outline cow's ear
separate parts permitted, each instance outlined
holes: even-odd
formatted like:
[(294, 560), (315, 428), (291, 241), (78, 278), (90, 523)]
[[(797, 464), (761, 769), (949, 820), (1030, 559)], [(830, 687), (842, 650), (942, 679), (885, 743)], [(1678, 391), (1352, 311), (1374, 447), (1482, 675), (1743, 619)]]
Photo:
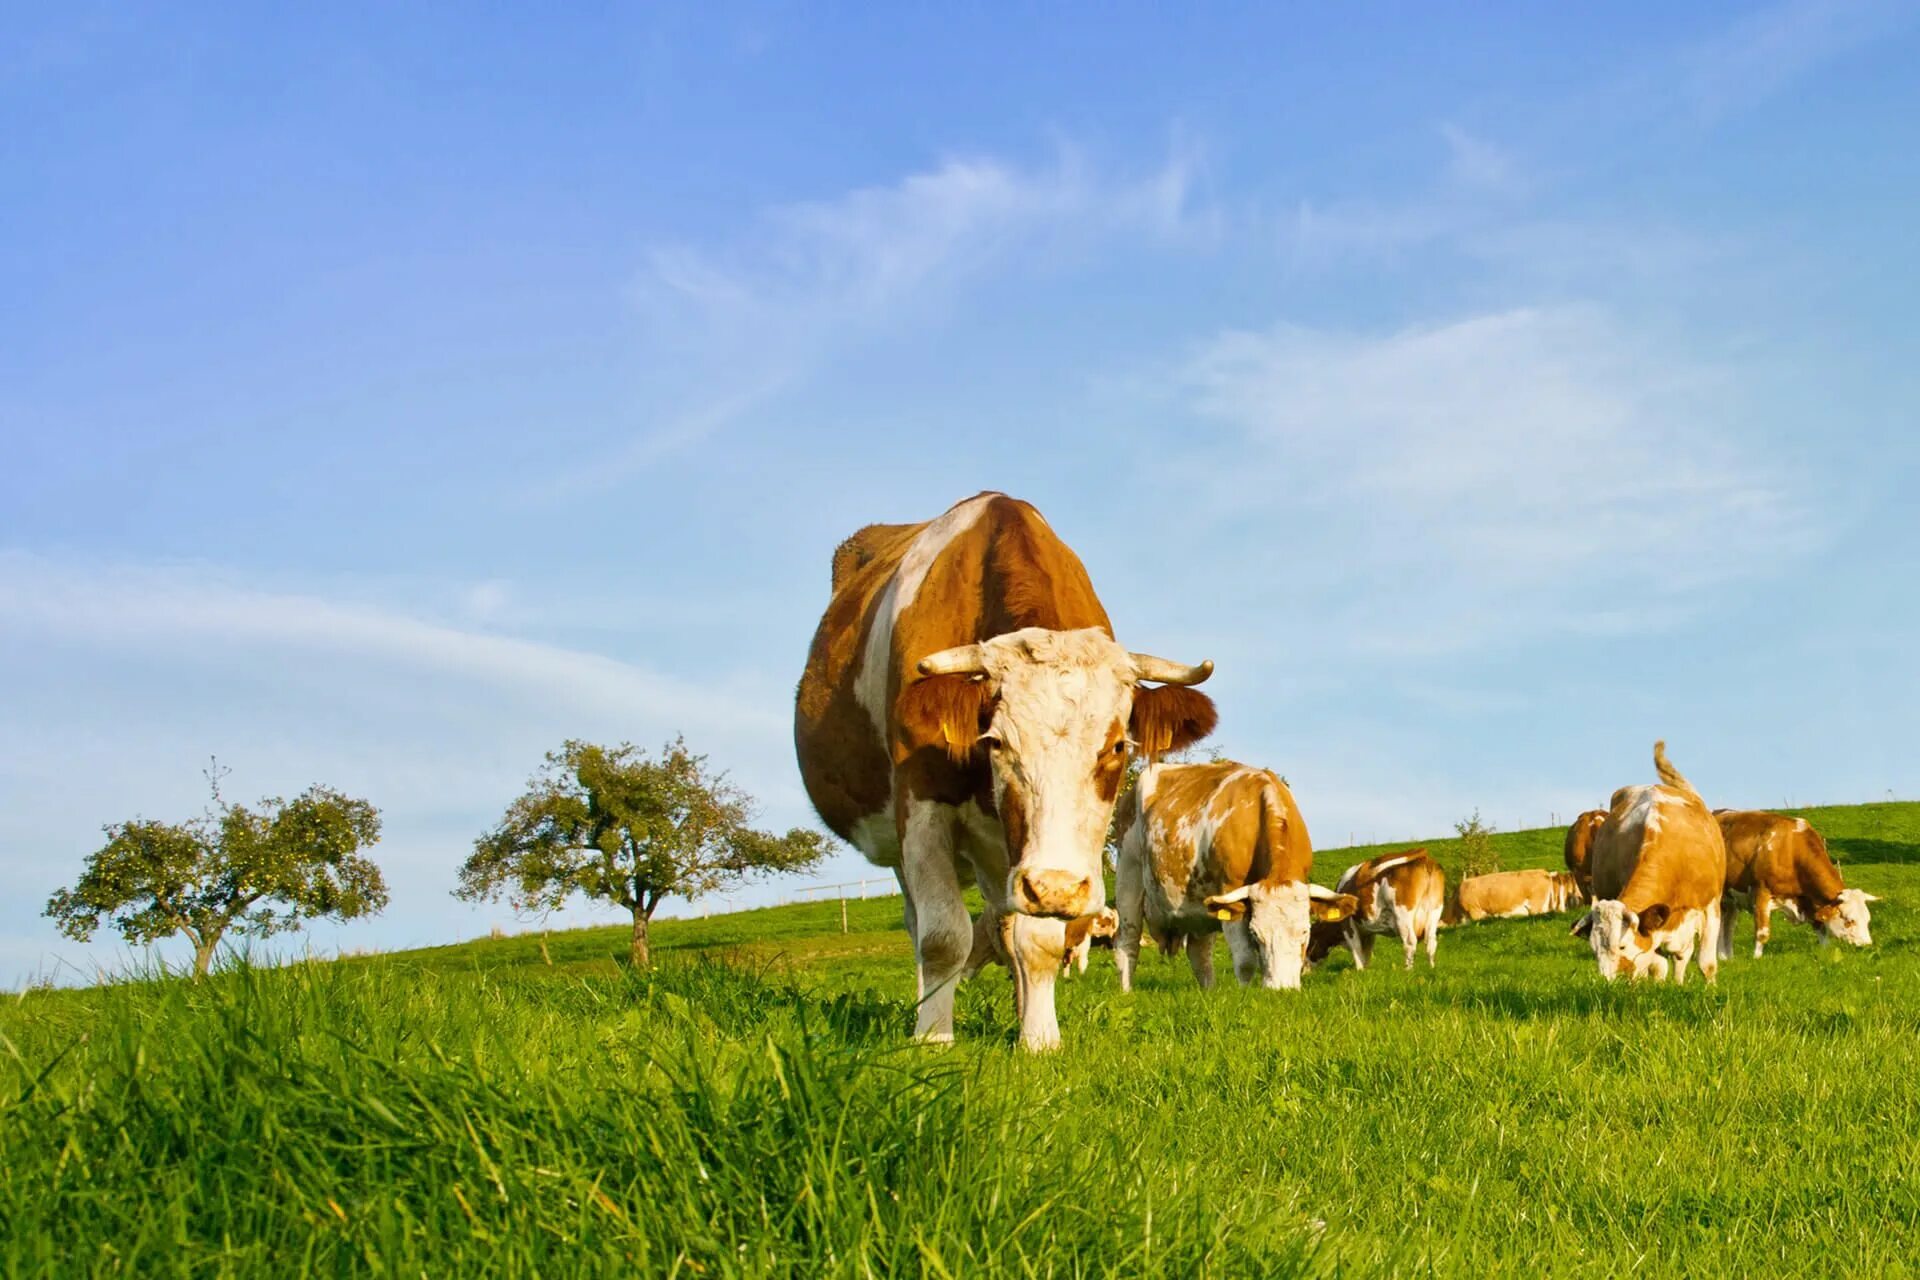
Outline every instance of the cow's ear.
[(971, 757), (984, 726), (991, 718), (992, 700), (984, 678), (967, 675), (937, 675), (915, 681), (901, 690), (894, 707), (903, 745), (909, 750), (929, 746), (943, 748), (956, 764), (964, 763)]
[(1190, 746), (1212, 732), (1218, 721), (1217, 710), (1210, 696), (1188, 687), (1169, 685), (1141, 685), (1135, 690), (1128, 734), (1143, 755), (1153, 758)]
[(1594, 912), (1590, 911), (1582, 916), (1572, 927), (1570, 931), (1571, 936), (1578, 937), (1588, 937), (1591, 933), (1594, 921)]
[(1245, 918), (1249, 910), (1248, 898), (1252, 890), (1253, 885), (1245, 885), (1228, 892), (1210, 896), (1204, 902), (1205, 909), (1214, 918), (1223, 922)]
[(1822, 924), (1830, 924), (1840, 913), (1838, 902), (1817, 907), (1813, 912), (1812, 919), (1816, 922)]
[(1666, 904), (1656, 903), (1650, 905), (1638, 913), (1637, 931), (1651, 935), (1656, 930), (1664, 926), (1671, 916), (1671, 910)]
[(1318, 898), (1310, 899), (1309, 907), (1311, 918), (1316, 921), (1328, 923), (1338, 922), (1349, 918), (1357, 911), (1358, 900), (1354, 895), (1342, 894), (1332, 898)]

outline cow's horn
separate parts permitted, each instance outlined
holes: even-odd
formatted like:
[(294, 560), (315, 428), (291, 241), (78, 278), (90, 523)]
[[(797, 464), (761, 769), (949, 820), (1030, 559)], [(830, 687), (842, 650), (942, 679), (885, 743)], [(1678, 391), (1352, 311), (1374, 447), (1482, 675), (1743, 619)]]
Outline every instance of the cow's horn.
[(958, 674), (975, 675), (985, 673), (985, 654), (981, 645), (976, 643), (941, 650), (918, 661), (916, 668), (919, 674), (923, 676)]
[(1317, 900), (1333, 900), (1343, 896), (1336, 891), (1312, 882), (1308, 882), (1308, 891), (1310, 899)]
[(1196, 666), (1190, 666), (1147, 654), (1129, 653), (1136, 681), (1149, 681), (1173, 685), (1196, 685), (1205, 681), (1212, 673), (1214, 665), (1209, 659)]

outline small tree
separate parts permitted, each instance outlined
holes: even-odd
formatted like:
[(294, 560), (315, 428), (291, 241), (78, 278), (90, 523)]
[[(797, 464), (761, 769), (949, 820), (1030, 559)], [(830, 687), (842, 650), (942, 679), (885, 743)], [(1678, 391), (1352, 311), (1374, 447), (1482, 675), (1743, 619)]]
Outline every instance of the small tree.
[(219, 790), (224, 771), (214, 764), (207, 771), (213, 802), (202, 816), (177, 825), (138, 818), (105, 828), (108, 843), (90, 856), (75, 887), (55, 892), (44, 911), (68, 937), (86, 942), (106, 917), (128, 942), (142, 945), (183, 933), (195, 946), (194, 979), (206, 975), (217, 945), (229, 931), (263, 937), (317, 918), (350, 919), (378, 912), (388, 901), (380, 869), (357, 851), (378, 841), (379, 813), (371, 804), (317, 785), (291, 801), (268, 797), (252, 809), (224, 802)]
[(1501, 858), (1492, 840), (1495, 828), (1483, 822), (1477, 808), (1469, 818), (1454, 824), (1460, 843), (1460, 875), (1462, 879), (1494, 872), (1501, 870)]
[(676, 737), (655, 760), (628, 743), (612, 749), (572, 739), (546, 757), (546, 765), (494, 829), (479, 838), (461, 870), (455, 896), (472, 902), (506, 894), (517, 911), (553, 910), (576, 893), (621, 905), (631, 913), (633, 927), (630, 955), (636, 967), (650, 963), (648, 925), (661, 900), (669, 895), (692, 899), (753, 874), (801, 870), (816, 864), (825, 852), (820, 834), (796, 828), (781, 836), (751, 828), (752, 800)]

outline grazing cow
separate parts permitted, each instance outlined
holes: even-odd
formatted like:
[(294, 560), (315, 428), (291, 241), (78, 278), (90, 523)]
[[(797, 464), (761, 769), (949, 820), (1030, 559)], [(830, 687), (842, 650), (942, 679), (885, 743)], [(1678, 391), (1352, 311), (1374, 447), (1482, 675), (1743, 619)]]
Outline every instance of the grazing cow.
[(1532, 869), (1497, 872), (1464, 879), (1450, 898), (1443, 924), (1498, 918), (1522, 917), (1557, 913), (1565, 910), (1570, 903), (1583, 900), (1573, 873)]
[(1403, 946), (1405, 968), (1412, 969), (1416, 947), (1423, 942), (1430, 969), (1435, 963), (1438, 933), (1445, 913), (1446, 893), (1444, 872), (1422, 847), (1395, 855), (1383, 855), (1348, 867), (1337, 881), (1336, 892), (1356, 898), (1358, 908), (1342, 924), (1316, 924), (1309, 945), (1308, 960), (1315, 965), (1343, 941), (1352, 955), (1355, 968), (1365, 970), (1371, 959), (1375, 936), (1396, 933)]
[[(1726, 875), (1723, 908), (1730, 911), (1742, 897), (1750, 902), (1755, 924), (1754, 958), (1759, 958), (1770, 935), (1770, 915), (1775, 906), (1815, 928), (1823, 945), (1833, 936), (1857, 946), (1871, 946), (1869, 903), (1878, 897), (1845, 887), (1841, 873), (1828, 852), (1824, 840), (1806, 820), (1760, 811), (1714, 811), (1726, 845)], [(1730, 919), (1722, 918), (1719, 955), (1729, 957), (1732, 949)]]
[(796, 697), (795, 741), (803, 784), (826, 826), (900, 879), (918, 979), (917, 1037), (951, 1041), (954, 989), (971, 953), (972, 925), (962, 893), (962, 876), (971, 876), (1002, 933), (1013, 971), (1023, 1046), (1044, 1050), (1060, 1043), (1053, 989), (1065, 955), (1067, 923), (1103, 907), (1102, 845), (1131, 750), (1157, 754), (1204, 738), (1217, 720), (1211, 699), (1191, 689), (1212, 671), (1130, 652), (1117, 643), (1082, 563), (1031, 505), (986, 492), (923, 524), (866, 526), (834, 553), (832, 599), (814, 637)]
[(1608, 816), (1595, 838), (1592, 857), (1593, 907), (1571, 931), (1588, 938), (1601, 975), (1609, 981), (1618, 976), (1667, 978), (1669, 955), (1675, 959), (1674, 980), (1682, 983), (1697, 944), (1701, 971), (1710, 984), (1717, 976), (1726, 851), (1720, 827), (1693, 786), (1668, 760), (1663, 742), (1655, 742), (1654, 759), (1661, 785), (1624, 787), (1614, 793)]
[(1342, 919), (1357, 904), (1310, 882), (1312, 850), (1308, 832), (1285, 782), (1272, 772), (1226, 761), (1208, 763), (1151, 765), (1143, 770), (1123, 812), (1117, 875), (1118, 930), (1113, 946), (1122, 989), (1130, 991), (1144, 924), (1164, 953), (1185, 948), (1197, 982), (1211, 987), (1213, 934), (1226, 933), (1238, 981), (1280, 989), (1298, 989), (1311, 919)]
[(1583, 896), (1590, 896), (1592, 889), (1590, 862), (1593, 839), (1608, 816), (1608, 811), (1596, 809), (1582, 813), (1569, 827), (1565, 838), (1563, 856), (1568, 872), (1573, 875)]

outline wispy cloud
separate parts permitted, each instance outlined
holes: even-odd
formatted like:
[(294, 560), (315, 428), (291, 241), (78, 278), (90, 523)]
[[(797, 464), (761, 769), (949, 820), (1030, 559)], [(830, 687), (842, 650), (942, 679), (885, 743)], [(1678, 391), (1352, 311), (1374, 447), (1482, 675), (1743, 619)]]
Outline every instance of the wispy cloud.
[(1444, 649), (1493, 637), (1519, 639), (1566, 626), (1607, 629), (1655, 620), (1686, 604), (1698, 588), (1748, 574), (1810, 544), (1811, 518), (1778, 465), (1734, 446), (1739, 403), (1729, 376), (1638, 343), (1602, 310), (1570, 307), (1513, 310), (1377, 336), (1289, 327), (1223, 334), (1203, 344), (1183, 375), (1199, 412), (1233, 429), (1217, 446), (1219, 499), (1230, 511), (1284, 504), (1304, 544), (1290, 549), (1293, 562), (1336, 561), (1350, 580), (1327, 584), (1332, 600), (1368, 601), (1353, 623), (1376, 647)]
[(1681, 93), (1697, 119), (1709, 124), (1764, 101), (1812, 71), (1850, 53), (1917, 17), (1915, 6), (1902, 0), (1789, 0), (1753, 12), (1710, 41), (1686, 54), (1681, 65)]
[(625, 444), (575, 466), (541, 489), (549, 498), (605, 487), (685, 450), (738, 423), (796, 385), (837, 351), (908, 321), (935, 315), (973, 284), (1017, 262), (1044, 255), (1050, 271), (1087, 258), (1118, 237), (1174, 244), (1210, 241), (1220, 234), (1224, 218), (1206, 197), (1207, 159), (1203, 147), (1178, 134), (1162, 166), (1139, 176), (1112, 176), (1098, 170), (1077, 150), (1062, 144), (1050, 165), (1027, 168), (993, 156), (954, 157), (891, 183), (856, 189), (829, 199), (767, 208), (733, 242), (660, 244), (650, 249), (633, 289), (657, 383), (671, 384), (659, 425), (638, 433)]

